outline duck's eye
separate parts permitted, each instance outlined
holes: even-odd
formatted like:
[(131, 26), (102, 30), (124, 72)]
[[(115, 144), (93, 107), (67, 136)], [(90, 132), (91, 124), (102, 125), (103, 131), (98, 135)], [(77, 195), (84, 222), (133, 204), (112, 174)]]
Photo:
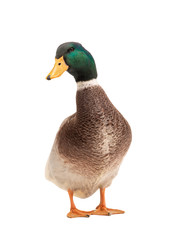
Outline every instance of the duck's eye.
[(58, 63), (58, 65), (61, 65), (61, 63)]
[(74, 51), (74, 48), (72, 47), (68, 49), (67, 52), (69, 53)]

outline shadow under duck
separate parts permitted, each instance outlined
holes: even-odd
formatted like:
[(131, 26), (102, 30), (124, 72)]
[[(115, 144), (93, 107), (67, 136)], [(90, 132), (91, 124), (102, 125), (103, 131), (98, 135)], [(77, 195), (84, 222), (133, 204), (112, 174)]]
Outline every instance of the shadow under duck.
[[(131, 143), (131, 130), (128, 123), (111, 102), (104, 91), (96, 80), (97, 76), (97, 72), (95, 62), (92, 56), (81, 44), (74, 42), (67, 42), (58, 47), (56, 54), (54, 67), (47, 77), (47, 80), (58, 77), (66, 71), (73, 75), (77, 84), (77, 92), (76, 96), (77, 110), (75, 113), (64, 120), (56, 136), (46, 167), (46, 178), (64, 190), (68, 191), (71, 205), (70, 212), (66, 215), (69, 217), (86, 217), (90, 215), (107, 215), (124, 213), (124, 211), (116, 209), (110, 209), (106, 207), (105, 196), (105, 190), (111, 183), (113, 179), (117, 174), (121, 163)], [(73, 200), (73, 195), (82, 198), (86, 198), (90, 196), (100, 188), (100, 203), (95, 211), (82, 211), (77, 209)]]

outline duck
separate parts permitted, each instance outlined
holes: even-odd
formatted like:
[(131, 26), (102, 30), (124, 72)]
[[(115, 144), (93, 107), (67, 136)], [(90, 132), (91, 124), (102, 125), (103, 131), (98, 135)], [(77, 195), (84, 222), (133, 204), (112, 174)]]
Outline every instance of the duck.
[[(130, 146), (132, 138), (131, 128), (128, 122), (112, 103), (97, 80), (97, 71), (95, 61), (91, 53), (84, 48), (79, 42), (67, 42), (60, 45), (57, 49), (55, 57), (55, 65), (46, 78), (48, 80), (59, 77), (66, 71), (73, 76), (77, 85), (76, 100), (76, 112), (72, 115), (66, 118), (62, 123), (57, 133), (45, 168), (45, 174), (46, 178), (60, 188), (68, 192), (70, 200), (70, 210), (66, 216), (70, 218), (83, 217), (88, 217), (91, 215), (100, 215), (109, 216), (113, 214), (124, 214), (123, 210), (107, 208), (105, 197), (105, 190), (111, 185), (112, 181), (118, 173), (120, 165)], [(74, 200), (74, 196), (81, 198), (87, 198), (94, 194), (98, 189), (100, 192), (100, 203), (93, 211), (84, 211), (77, 209)]]

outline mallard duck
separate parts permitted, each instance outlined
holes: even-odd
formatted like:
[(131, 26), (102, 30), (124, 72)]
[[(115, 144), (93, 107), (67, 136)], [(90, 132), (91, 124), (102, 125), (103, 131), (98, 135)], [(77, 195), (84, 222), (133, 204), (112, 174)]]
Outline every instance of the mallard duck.
[[(66, 71), (73, 75), (77, 84), (76, 102), (77, 106), (77, 112), (65, 119), (61, 125), (57, 134), (48, 160), (46, 166), (46, 178), (51, 181), (59, 187), (67, 191), (70, 198), (70, 212), (66, 215), (71, 218), (78, 217), (87, 217), (91, 215), (102, 215), (121, 214), (125, 211), (107, 208), (105, 198), (105, 189), (110, 186), (113, 179), (117, 174), (121, 163), (131, 143), (131, 130), (128, 123), (111, 102), (105, 92), (97, 81), (97, 72), (95, 62), (92, 56), (80, 43), (72, 42), (68, 42), (60, 45), (56, 51), (55, 64), (52, 70), (45, 79), (49, 80), (61, 76)], [(94, 211), (82, 211), (76, 208), (73, 199), (73, 195), (82, 198), (86, 198), (95, 193), (100, 188), (100, 203)]]

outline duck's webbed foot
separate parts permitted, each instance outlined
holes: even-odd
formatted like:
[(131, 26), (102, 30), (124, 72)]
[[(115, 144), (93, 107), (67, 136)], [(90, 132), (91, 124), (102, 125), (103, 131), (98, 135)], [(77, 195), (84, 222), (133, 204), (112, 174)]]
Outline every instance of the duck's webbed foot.
[(109, 216), (113, 214), (123, 214), (124, 212), (123, 210), (113, 209), (108, 208), (105, 206), (103, 206), (99, 205), (94, 212), (93, 210), (91, 214), (92, 215), (105, 215)]
[(92, 212), (88, 212), (79, 210), (76, 208), (72, 208), (68, 214), (67, 213), (67, 217), (71, 218), (82, 217), (89, 217), (90, 216)]
[(124, 212), (123, 210), (113, 209), (108, 208), (106, 207), (105, 196), (105, 188), (101, 189), (100, 190), (100, 204), (97, 206), (95, 211), (92, 211), (91, 215), (105, 215), (109, 216), (113, 214), (123, 214)]

